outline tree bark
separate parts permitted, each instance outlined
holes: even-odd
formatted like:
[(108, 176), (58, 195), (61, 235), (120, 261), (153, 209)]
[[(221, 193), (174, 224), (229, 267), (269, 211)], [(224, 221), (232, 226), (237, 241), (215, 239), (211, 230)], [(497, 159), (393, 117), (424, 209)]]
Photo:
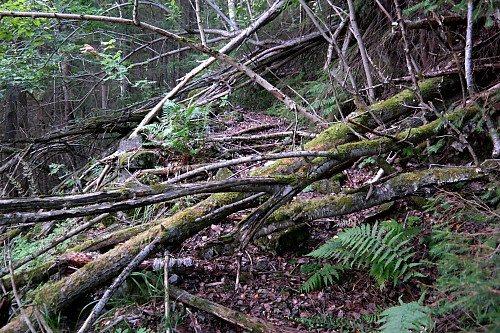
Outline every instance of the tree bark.
[(468, 93), (471, 95), (475, 93), (475, 88), (473, 80), (472, 57), (472, 47), (473, 43), (472, 39), (473, 25), (473, 16), (474, 4), (472, 0), (469, 0), (467, 4), (467, 26), (466, 35), (465, 58), (465, 75)]
[(4, 130), (3, 141), (13, 141), (16, 139), (18, 126), (18, 116), (17, 118), (18, 110), (18, 87), (8, 83), (7, 88), (6, 98), (7, 102), (7, 109), (5, 119)]

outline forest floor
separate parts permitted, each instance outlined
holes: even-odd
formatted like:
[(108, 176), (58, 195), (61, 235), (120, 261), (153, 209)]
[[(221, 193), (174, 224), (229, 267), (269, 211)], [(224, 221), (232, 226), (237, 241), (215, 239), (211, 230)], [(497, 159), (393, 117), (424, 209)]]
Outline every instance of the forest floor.
[[(426, 278), (393, 285), (391, 281), (381, 288), (366, 270), (356, 269), (340, 275), (340, 280), (320, 290), (304, 293), (299, 290), (309, 275), (303, 271), (304, 265), (319, 262), (305, 255), (346, 228), (365, 222), (392, 220), (405, 223), (417, 218), (430, 228), (420, 234), (425, 235), (435, 222), (433, 216), (425, 211), (411, 198), (398, 201), (383, 209), (376, 207), (361, 212), (340, 217), (320, 220), (309, 223), (309, 236), (303, 244), (295, 244), (293, 253), (274, 255), (263, 251), (252, 245), (248, 247), (242, 259), (242, 273), (239, 291), (235, 291), (236, 267), (236, 256), (224, 256), (208, 260), (197, 258), (196, 254), (200, 246), (228, 232), (245, 216), (245, 212), (232, 215), (221, 223), (212, 225), (182, 244), (181, 250), (171, 256), (190, 261), (190, 267), (184, 270), (177, 270), (170, 277), (171, 283), (190, 293), (251, 316), (264, 319), (278, 327), (292, 327), (303, 331), (322, 332), (368, 332), (377, 327), (375, 315), (388, 306), (398, 304), (399, 299), (405, 302), (418, 301), (424, 285), (431, 286), (437, 275), (434, 265), (421, 265), (420, 271)], [(113, 311), (99, 323), (100, 328), (108, 327), (111, 332), (122, 332), (115, 327), (123, 327), (123, 321), (133, 330), (148, 328), (155, 332), (164, 330), (164, 300), (157, 294), (162, 288), (162, 272), (145, 272), (132, 275), (137, 284), (123, 295), (129, 299), (135, 299), (134, 304), (117, 302)], [(193, 308), (188, 311), (173, 299), (176, 319), (174, 332), (243, 332), (244, 330), (215, 316)], [(272, 128), (248, 134), (266, 134), (289, 130), (289, 126), (285, 120), (255, 112), (241, 110), (237, 116), (215, 120), (226, 125), (224, 129), (212, 135), (219, 137), (229, 136), (264, 125), (272, 125)], [(356, 188), (373, 178), (378, 169), (371, 163), (358, 163), (344, 173), (346, 179), (341, 189)], [(417, 259), (428, 259), (426, 247), (416, 239)], [(298, 196), (304, 198), (327, 195), (312, 189), (307, 189)], [(237, 157), (241, 157), (237, 150), (252, 151), (246, 145), (229, 147)], [(266, 140), (273, 147), (279, 147), (284, 139)], [(426, 297), (426, 303), (432, 303), (434, 297), (430, 292)], [(314, 316), (329, 316), (327, 322), (318, 319)], [(129, 297), (142, 292), (142, 301), (137, 301), (140, 297)], [(242, 166), (240, 171), (243, 175), (249, 168)], [(97, 300), (103, 292), (97, 292), (93, 297)]]

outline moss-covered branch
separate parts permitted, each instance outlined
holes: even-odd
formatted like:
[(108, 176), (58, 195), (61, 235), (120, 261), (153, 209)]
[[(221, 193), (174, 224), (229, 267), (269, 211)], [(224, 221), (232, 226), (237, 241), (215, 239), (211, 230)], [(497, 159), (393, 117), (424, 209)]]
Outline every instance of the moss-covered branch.
[(435, 192), (437, 186), (442, 186), (464, 181), (468, 181), (484, 177), (484, 173), (475, 168), (452, 167), (427, 170), (400, 174), (380, 184), (365, 187), (365, 189), (352, 194), (343, 194), (312, 199), (297, 200), (281, 208), (269, 217), (265, 227), (255, 236), (260, 237), (281, 229), (297, 224), (322, 218), (344, 215), (358, 211), (408, 196), (422, 196), (429, 195)]

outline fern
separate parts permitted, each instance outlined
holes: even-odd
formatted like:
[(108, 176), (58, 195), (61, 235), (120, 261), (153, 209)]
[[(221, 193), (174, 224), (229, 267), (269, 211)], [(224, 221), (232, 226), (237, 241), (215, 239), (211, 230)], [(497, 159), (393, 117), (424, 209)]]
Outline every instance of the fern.
[(346, 318), (339, 318), (330, 314), (325, 315), (313, 315), (310, 317), (306, 318), (290, 317), (289, 319), (297, 323), (304, 325), (308, 330), (312, 330), (320, 328), (324, 328), (328, 330), (343, 332), (350, 332), (355, 333), (372, 332), (372, 326), (369, 321), (365, 328), (365, 321), (360, 319)]
[(333, 280), (334, 276), (338, 281), (339, 277), (339, 271), (343, 271), (343, 267), (339, 266), (332, 266), (326, 262), (322, 268), (318, 270), (308, 278), (308, 279), (298, 291), (308, 293), (313, 290), (319, 289), (328, 285), (328, 284), (332, 285), (334, 281)]
[(206, 130), (208, 119), (209, 106), (201, 108), (191, 105), (185, 108), (181, 105), (176, 104), (171, 101), (167, 101), (163, 107), (162, 113), (160, 117), (160, 122), (146, 125), (141, 128), (142, 132), (146, 134), (152, 143), (148, 144), (160, 143), (165, 147), (184, 153), (194, 154), (199, 150), (197, 144), (204, 136)]
[(391, 307), (383, 311), (380, 316), (378, 323), (384, 323), (380, 330), (382, 332), (387, 333), (400, 332), (404, 333), (417, 332), (429, 330), (431, 324), (429, 312), (429, 309), (417, 302), (403, 303), (400, 298), (400, 305)]
[(419, 228), (403, 229), (398, 223), (394, 222), (390, 226), (380, 227), (377, 222), (373, 227), (367, 224), (364, 224), (342, 232), (308, 255), (313, 257), (320, 258), (337, 259), (340, 263), (340, 267), (352, 267), (360, 268), (365, 266), (370, 267), (370, 275), (374, 277), (381, 287), (390, 279), (393, 279), (394, 284), (402, 277), (404, 281), (413, 276), (422, 276), (421, 274), (410, 270), (422, 263), (412, 263), (408, 260), (416, 253), (411, 251), (411, 247), (405, 247), (418, 229)]

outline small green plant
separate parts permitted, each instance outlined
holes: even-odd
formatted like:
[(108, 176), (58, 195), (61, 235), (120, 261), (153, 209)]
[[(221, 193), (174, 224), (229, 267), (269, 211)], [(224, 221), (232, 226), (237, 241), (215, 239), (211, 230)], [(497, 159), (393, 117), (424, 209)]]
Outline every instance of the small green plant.
[(360, 169), (364, 167), (369, 164), (375, 164), (375, 159), (371, 157), (369, 157), (365, 158), (360, 164), (359, 162), (358, 168), (360, 168)]
[(424, 306), (419, 304), (418, 302), (404, 303), (399, 299), (400, 305), (391, 307), (383, 311), (380, 315), (379, 323), (384, 323), (380, 329), (381, 332), (385, 333), (402, 332), (400, 333), (420, 332), (429, 331), (432, 327), (432, 323), (430, 319), (430, 310)]
[(201, 147), (201, 143), (207, 130), (208, 118), (210, 107), (206, 106), (202, 108), (192, 105), (185, 107), (168, 100), (163, 107), (163, 111), (161, 117), (161, 122), (147, 125), (142, 128), (142, 132), (146, 134), (151, 142), (156, 144), (160, 143), (164, 147), (182, 153), (186, 153), (193, 155), (197, 153)]
[[(162, 270), (151, 272), (133, 272), (130, 277), (141, 293), (141, 298), (148, 301), (154, 299), (158, 299), (163, 300), (165, 294), (163, 268)], [(182, 307), (170, 312), (169, 318), (164, 317), (163, 321), (165, 328), (171, 331), (174, 331), (180, 321), (187, 315)]]
[(118, 333), (133, 333), (131, 332), (140, 333), (154, 333), (154, 331), (152, 329), (148, 328), (139, 328), (138, 330), (130, 331), (127, 327), (126, 329), (116, 328), (118, 329), (114, 329), (113, 332)]
[(444, 139), (440, 139), (437, 143), (428, 147), (428, 152), (431, 153), (435, 154), (443, 147), (446, 142)]
[(49, 175), (57, 176), (60, 180), (66, 179), (65, 184), (67, 186), (70, 188), (74, 188), (76, 185), (74, 179), (69, 177), (73, 173), (67, 169), (66, 165), (62, 164), (53, 163), (49, 165), (49, 169), (50, 169)]
[(342, 272), (345, 268), (341, 266), (333, 266), (328, 263), (324, 263), (323, 265), (313, 265), (314, 270), (310, 271), (308, 266), (305, 265), (300, 268), (303, 273), (309, 273), (314, 272), (303, 285), (298, 291), (307, 293), (313, 290), (319, 289), (328, 285), (328, 284), (332, 285), (334, 281), (333, 280), (333, 276), (338, 280), (340, 279), (339, 275), (339, 271)]
[(415, 252), (411, 252), (412, 248), (408, 244), (411, 239), (421, 229), (415, 228), (404, 229), (396, 220), (379, 224), (378, 222), (374, 225), (364, 224), (341, 232), (307, 256), (318, 258), (325, 258), (339, 261), (338, 266), (329, 266), (324, 273), (316, 273), (311, 276), (312, 281), (306, 281), (307, 289), (321, 285), (319, 281), (333, 281), (325, 276), (327, 272), (331, 272), (333, 276), (338, 276), (337, 271), (341, 269), (369, 267), (369, 274), (375, 278), (381, 288), (391, 278), (395, 284), (401, 277), (404, 281), (413, 276), (423, 276), (412, 269), (417, 266), (423, 264), (419, 262), (415, 263), (410, 262), (410, 258), (414, 256)]
[[(362, 319), (342, 318), (334, 317), (331, 313), (326, 315), (315, 315), (305, 318), (291, 317), (290, 320), (303, 325), (309, 330), (315, 330), (313, 329), (323, 328), (328, 330), (332, 330), (340, 332), (348, 332), (357, 333), (368, 332), (372, 331), (371, 322), (370, 320), (364, 320), (364, 315)], [(369, 319), (369, 316), (365, 316)]]

